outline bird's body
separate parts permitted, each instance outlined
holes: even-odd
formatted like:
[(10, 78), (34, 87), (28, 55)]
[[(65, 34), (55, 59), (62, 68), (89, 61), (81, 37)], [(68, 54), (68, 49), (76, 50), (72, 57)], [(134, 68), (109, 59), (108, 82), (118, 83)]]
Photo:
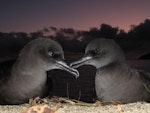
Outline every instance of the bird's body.
[[(34, 68), (30, 68), (32, 69), (32, 73), (30, 70), (24, 72), (20, 72), (22, 71), (20, 68), (16, 67), (14, 67), (20, 70), (12, 69), (14, 68), (13, 64), (11, 67), (7, 68), (5, 72), (3, 72), (4, 76), (2, 83), (0, 85), (0, 104), (18, 104), (26, 102), (31, 98), (39, 96), (40, 97), (44, 97), (48, 95), (50, 89), (48, 88), (52, 87), (45, 84), (48, 84), (46, 72), (44, 71), (39, 72)], [(30, 75), (30, 73), (33, 74), (34, 72), (34, 76)], [(6, 74), (6, 71), (10, 71), (8, 72)], [(1, 72), (3, 71), (5, 70), (1, 70)]]
[(130, 68), (129, 66), (120, 64), (113, 64), (109, 67), (104, 67), (97, 70), (95, 81), (96, 92), (99, 99), (105, 102), (118, 101), (123, 102), (121, 103), (126, 103), (140, 101), (149, 101), (150, 99), (150, 92), (147, 91), (145, 87), (145, 85), (146, 85), (150, 84), (150, 83), (148, 80), (149, 78), (143, 76), (144, 72)]
[(20, 53), (18, 58), (16, 62), (10, 64), (10, 62), (0, 64), (1, 69), (0, 72), (0, 104), (21, 104), (28, 101), (31, 98), (38, 97), (36, 96), (43, 97), (47, 96), (51, 86), (50, 87), (47, 83), (47, 71), (50, 70), (55, 69), (59, 69), (66, 70), (75, 75), (77, 75), (78, 72), (76, 70), (72, 69), (63, 62), (63, 51), (60, 45), (56, 42), (49, 39), (39, 38), (32, 41), (23, 48)]
[(90, 42), (87, 46), (85, 54), (85, 57), (78, 61), (71, 63), (72, 67), (76, 68), (83, 65), (91, 65), (96, 66), (97, 70), (95, 78), (95, 86), (96, 92), (98, 99), (104, 102), (121, 101), (119, 102), (126, 103), (140, 101), (145, 101), (150, 102), (150, 93), (148, 89), (150, 88), (150, 78), (149, 74), (142, 71), (131, 68), (126, 64), (124, 57), (124, 55), (121, 49), (113, 40), (100, 38), (102, 39), (93, 40), (91, 43)]

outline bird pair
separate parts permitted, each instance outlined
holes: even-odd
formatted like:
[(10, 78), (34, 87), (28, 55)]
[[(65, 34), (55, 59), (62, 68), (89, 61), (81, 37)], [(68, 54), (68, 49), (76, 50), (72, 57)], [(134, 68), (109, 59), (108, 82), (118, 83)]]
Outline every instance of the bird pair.
[[(35, 96), (45, 97), (48, 93), (50, 86), (46, 86), (47, 78), (46, 71), (53, 69), (61, 69), (66, 70), (77, 77), (80, 75), (76, 69), (72, 69), (86, 64), (96, 66), (97, 70), (95, 81), (96, 92), (99, 99), (103, 101), (121, 101), (126, 103), (130, 102), (141, 101), (150, 101), (150, 97), (148, 89), (150, 85), (150, 76), (141, 71), (139, 71), (132, 69), (126, 65), (123, 53), (119, 46), (113, 41), (109, 39), (105, 39), (101, 38), (93, 41), (89, 43), (85, 51), (85, 56), (81, 60), (71, 63), (70, 67), (63, 61), (64, 59), (63, 51), (60, 45), (56, 42), (46, 38), (39, 38), (32, 41), (28, 44), (22, 49), (16, 62), (11, 64), (4, 63), (0, 65), (0, 78), (1, 76), (0, 83), (0, 104), (20, 104), (26, 102), (30, 98), (37, 97)], [(11, 71), (7, 71), (9, 67)]]

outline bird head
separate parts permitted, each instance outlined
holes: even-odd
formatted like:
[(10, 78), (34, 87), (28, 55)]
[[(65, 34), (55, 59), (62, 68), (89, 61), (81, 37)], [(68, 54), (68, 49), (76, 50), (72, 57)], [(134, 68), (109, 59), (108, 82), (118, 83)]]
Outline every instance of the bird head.
[(77, 70), (70, 67), (64, 62), (64, 53), (62, 48), (59, 43), (53, 40), (46, 38), (38, 38), (32, 41), (28, 44), (25, 47), (21, 52), (19, 58), (24, 57), (24, 61), (25, 63), (27, 59), (32, 65), (33, 66), (38, 68), (35, 69), (41, 69), (47, 71), (54, 69), (58, 69), (67, 71), (74, 75), (76, 78), (80, 75), (79, 74)]
[(119, 61), (123, 61), (124, 59), (124, 55), (120, 47), (111, 39), (99, 38), (100, 39), (96, 39), (90, 42), (87, 46), (85, 50), (85, 53), (83, 58), (70, 64), (71, 67), (76, 68), (77, 68), (83, 65), (92, 65), (96, 67), (96, 68), (100, 68), (114, 62)]

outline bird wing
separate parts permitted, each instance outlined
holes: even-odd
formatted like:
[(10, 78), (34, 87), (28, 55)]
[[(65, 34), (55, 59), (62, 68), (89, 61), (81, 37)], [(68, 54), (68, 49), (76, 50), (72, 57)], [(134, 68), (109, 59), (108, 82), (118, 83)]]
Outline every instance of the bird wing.
[(150, 92), (150, 73), (143, 70), (139, 70), (139, 74), (141, 79), (142, 79), (144, 87), (145, 87), (148, 92)]
[(143, 70), (139, 70), (139, 74), (141, 75), (146, 79), (150, 80), (150, 73)]

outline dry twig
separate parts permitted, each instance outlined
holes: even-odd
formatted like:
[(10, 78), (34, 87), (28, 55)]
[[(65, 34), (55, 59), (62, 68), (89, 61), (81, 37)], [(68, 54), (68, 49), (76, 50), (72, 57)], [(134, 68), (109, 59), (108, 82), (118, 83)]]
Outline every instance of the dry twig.
[(48, 100), (51, 102), (55, 102), (59, 103), (57, 102), (64, 103), (62, 102), (67, 103), (68, 103), (72, 105), (86, 106), (91, 107), (95, 107), (100, 106), (103, 104), (99, 101), (94, 102), (96, 103), (88, 103), (76, 100), (65, 98), (59, 97), (55, 97)]

